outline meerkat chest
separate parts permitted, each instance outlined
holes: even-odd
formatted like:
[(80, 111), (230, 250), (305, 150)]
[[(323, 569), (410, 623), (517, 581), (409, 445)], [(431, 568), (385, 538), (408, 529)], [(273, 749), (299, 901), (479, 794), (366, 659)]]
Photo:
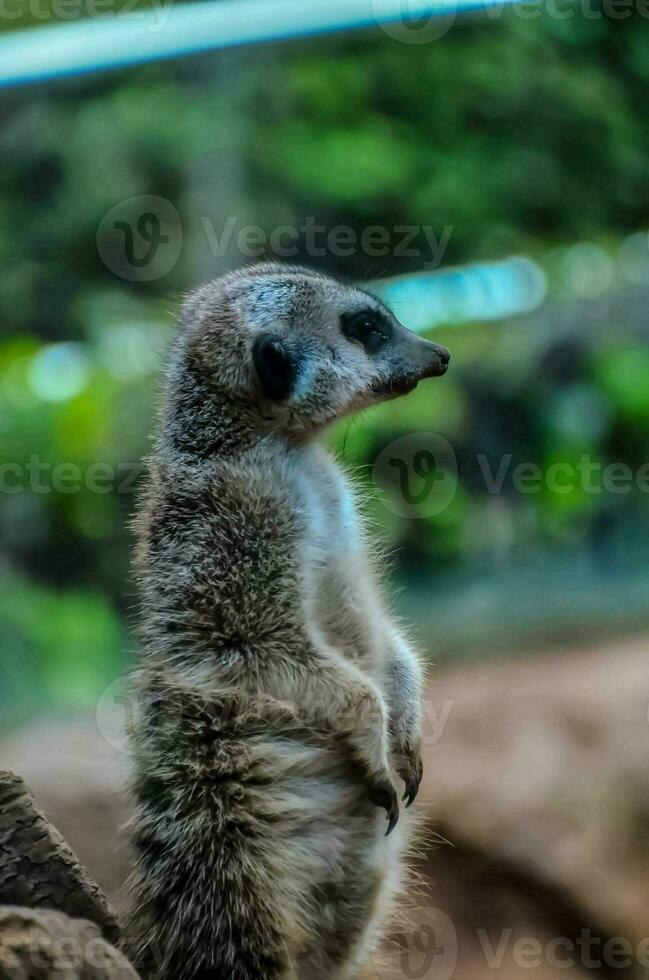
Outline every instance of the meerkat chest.
[(380, 637), (377, 632), (376, 599), (363, 530), (353, 493), (342, 473), (330, 458), (317, 457), (307, 461), (301, 470), (300, 481), (305, 533), (304, 550), (304, 583), (307, 614), (326, 638), (353, 659), (370, 666), (379, 655)]
[(348, 567), (352, 564), (363, 564), (364, 554), (364, 544), (356, 503), (343, 475), (332, 460), (324, 455), (315, 453), (302, 459), (297, 475), (297, 491), (303, 516), (305, 560), (311, 573), (318, 576), (329, 573), (333, 568)]

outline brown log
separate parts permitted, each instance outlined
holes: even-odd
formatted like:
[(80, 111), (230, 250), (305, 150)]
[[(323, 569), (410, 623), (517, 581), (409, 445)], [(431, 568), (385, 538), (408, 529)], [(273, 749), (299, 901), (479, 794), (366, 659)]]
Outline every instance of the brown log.
[(44, 980), (54, 977), (62, 980), (137, 980), (137, 974), (123, 955), (103, 937), (97, 925), (87, 920), (71, 918), (60, 912), (43, 909), (31, 909), (13, 906), (0, 906), (0, 976), (5, 980)]
[(96, 924), (109, 942), (118, 943), (119, 928), (116, 916), (102, 891), (86, 872), (62, 837), (37, 807), (31, 794), (20, 777), (0, 770), (0, 905), (24, 906), (28, 909), (55, 909), (74, 919), (86, 919)]

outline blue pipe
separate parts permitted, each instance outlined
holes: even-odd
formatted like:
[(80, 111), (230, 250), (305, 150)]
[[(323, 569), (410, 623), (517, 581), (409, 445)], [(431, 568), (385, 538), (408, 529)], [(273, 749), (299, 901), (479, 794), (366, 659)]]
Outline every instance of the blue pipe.
[(403, 10), (407, 0), (203, 0), (174, 5), (172, 0), (154, 0), (153, 6), (128, 13), (105, 12), (94, 17), (88, 16), (73, 23), (12, 31), (0, 36), (0, 86), (12, 86), (32, 82), (41, 82), (65, 76), (121, 67), (240, 45), (286, 39), (357, 28), (403, 23), (403, 31), (416, 29), (406, 27), (409, 17), (425, 18), (475, 11), (497, 14), (502, 8), (523, 0), (410, 0), (411, 10)]

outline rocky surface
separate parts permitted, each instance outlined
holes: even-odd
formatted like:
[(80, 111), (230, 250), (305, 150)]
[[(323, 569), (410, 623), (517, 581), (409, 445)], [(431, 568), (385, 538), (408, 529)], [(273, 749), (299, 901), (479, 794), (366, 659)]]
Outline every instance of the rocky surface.
[(71, 918), (57, 911), (10, 906), (0, 906), (0, 976), (5, 980), (108, 980), (137, 980), (137, 975), (124, 956), (104, 939), (97, 925), (86, 920)]
[(110, 735), (114, 729), (98, 723), (94, 716), (65, 719), (42, 719), (0, 740), (0, 766), (21, 775), (32, 791), (39, 807), (60, 832), (91, 876), (98, 882), (118, 911), (124, 908), (126, 897), (123, 887), (129, 868), (130, 859), (123, 829), (128, 813), (126, 785), (129, 761), (123, 750), (123, 743)]
[(37, 807), (33, 797), (21, 778), (12, 773), (0, 771), (0, 902), (4, 905), (24, 906), (33, 909), (56, 909), (76, 918), (86, 918), (97, 924), (105, 936), (113, 943), (119, 940), (119, 929), (116, 916), (102, 891), (79, 863), (76, 857), (57, 830)]
[(518, 869), (531, 880), (562, 893), (568, 903), (606, 935), (623, 937), (635, 946), (649, 935), (649, 639), (628, 639), (588, 652), (568, 651), (537, 656), (533, 660), (469, 666), (436, 676), (429, 689), (424, 804), (439, 829), (453, 844), (470, 847), (504, 867)]

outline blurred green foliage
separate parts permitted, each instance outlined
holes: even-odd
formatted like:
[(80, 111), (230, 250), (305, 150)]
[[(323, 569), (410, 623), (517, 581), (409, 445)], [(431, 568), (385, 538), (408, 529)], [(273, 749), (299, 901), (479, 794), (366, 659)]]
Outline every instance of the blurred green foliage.
[[(487, 17), (462, 19), (433, 44), (399, 44), (380, 29), (207, 57), (1, 93), (0, 190), (0, 438), (1, 621), (0, 696), (12, 720), (49, 703), (68, 708), (90, 703), (119, 670), (133, 645), (122, 626), (133, 605), (127, 526), (153, 419), (157, 372), (181, 292), (242, 259), (233, 246), (215, 256), (205, 235), (205, 218), (220, 232), (228, 216), (272, 230), (282, 223), (300, 227), (308, 216), (325, 227), (418, 224), (451, 231), (445, 264), (525, 252), (545, 264), (552, 288), (547, 312), (511, 323), (450, 327), (435, 334), (454, 350), (450, 376), (338, 428), (335, 446), (368, 489), (368, 514), (397, 555), (401, 570), (425, 582), (451, 569), (489, 575), (501, 561), (524, 563), (556, 549), (581, 548), (604, 565), (642, 557), (638, 527), (647, 528), (646, 495), (635, 486), (625, 495), (585, 492), (520, 494), (505, 480), (501, 493), (488, 494), (479, 456), (548, 466), (590, 455), (604, 464), (621, 460), (637, 470), (647, 459), (649, 403), (647, 334), (626, 321), (622, 299), (618, 321), (592, 314), (597, 294), (580, 293), (593, 322), (584, 324), (565, 269), (568, 245), (589, 238), (615, 266), (621, 240), (649, 224), (649, 22), (634, 13), (629, 19), (524, 18), (512, 10)], [(441, 433), (453, 444), (459, 464), (459, 491), (443, 513), (417, 521), (402, 518), (382, 504), (369, 472), (381, 448), (403, 433), (429, 430)], [(106, 212), (125, 199), (146, 193), (172, 200), (182, 221), (183, 247), (179, 264), (158, 280), (129, 283), (105, 267), (96, 248), (97, 228)], [(294, 258), (360, 280), (418, 270), (423, 257), (309, 256), (302, 240)], [(27, 3), (21, 18), (0, 26), (14, 28), (35, 19)]]

